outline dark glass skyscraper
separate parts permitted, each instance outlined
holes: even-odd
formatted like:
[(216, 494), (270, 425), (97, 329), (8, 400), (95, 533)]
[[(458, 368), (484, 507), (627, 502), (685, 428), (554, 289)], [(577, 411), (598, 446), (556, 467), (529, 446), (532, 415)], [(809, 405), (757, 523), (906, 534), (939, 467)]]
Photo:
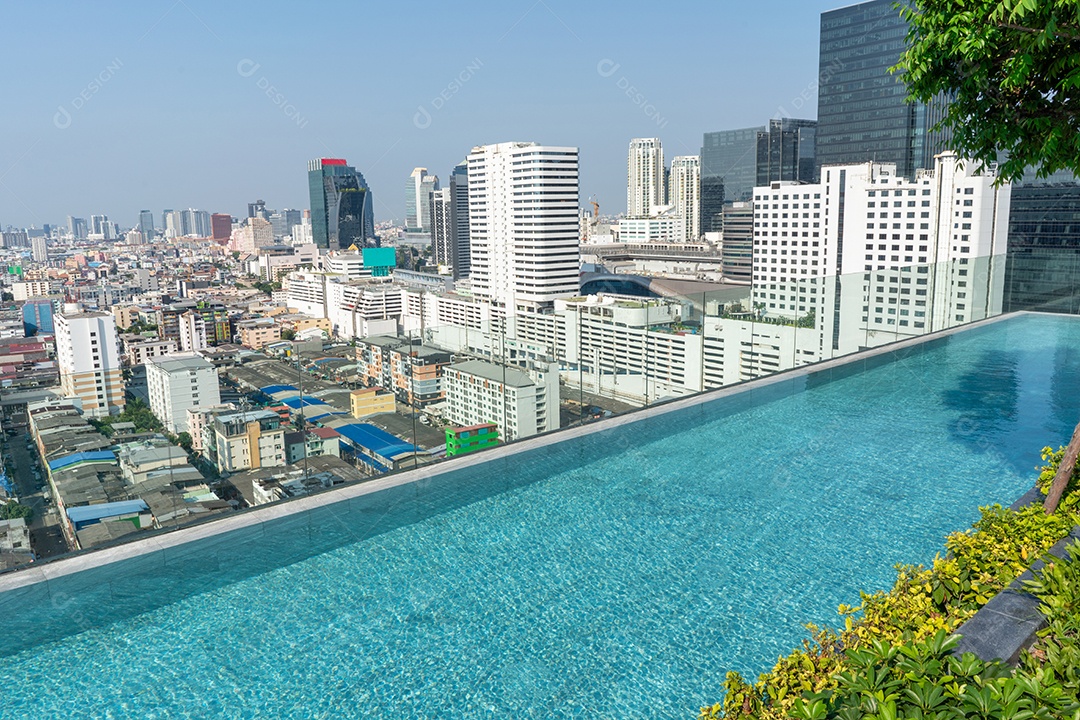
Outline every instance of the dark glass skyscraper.
[(789, 118), (771, 119), (767, 130), (758, 134), (757, 141), (757, 186), (764, 186), (774, 181), (791, 181), (809, 183), (815, 180), (816, 167), (815, 162), (815, 140), (817, 121)]
[(358, 247), (378, 247), (378, 241), (374, 234), (373, 205), (370, 190), (362, 175), (346, 163), (345, 159), (319, 158), (309, 162), (309, 189), (311, 208), (312, 239), (316, 246), (331, 249), (346, 249), (354, 244)]
[[(703, 182), (705, 178), (723, 178), (724, 199), (729, 202), (747, 200), (752, 196), (752, 190), (757, 180), (757, 148), (758, 134), (768, 129), (763, 126), (732, 130), (704, 133), (701, 154), (701, 175)], [(702, 218), (703, 229), (707, 226), (706, 215), (703, 211)]]
[(449, 186), (450, 200), (452, 246), (452, 260), (453, 278), (458, 279), (469, 277), (471, 267), (470, 254), (469, 197), (467, 160), (463, 160), (451, 173)]
[(820, 36), (816, 162), (819, 170), (821, 165), (873, 161), (895, 163), (900, 176), (912, 178), (916, 168), (933, 168), (933, 156), (947, 149), (947, 135), (929, 130), (940, 118), (945, 106), (943, 102), (912, 104), (905, 101), (907, 90), (900, 77), (889, 72), (906, 47), (907, 24), (892, 0), (873, 0), (823, 13), (820, 22)]
[(1049, 178), (1014, 185), (1011, 195), (1003, 311), (1033, 310), (1080, 313), (1080, 185), (1065, 172)]
[(708, 176), (702, 175), (700, 179), (700, 213), (701, 233), (723, 231), (724, 194), (725, 196), (724, 180), (723, 176)]

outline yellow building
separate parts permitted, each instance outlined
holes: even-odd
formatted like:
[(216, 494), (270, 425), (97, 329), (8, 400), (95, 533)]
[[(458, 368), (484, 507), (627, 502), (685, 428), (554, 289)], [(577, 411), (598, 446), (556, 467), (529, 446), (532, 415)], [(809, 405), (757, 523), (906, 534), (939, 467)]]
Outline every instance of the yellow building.
[(240, 340), (242, 345), (254, 349), (261, 349), (266, 345), (273, 342), (277, 342), (281, 340), (281, 330), (280, 326), (274, 325), (256, 325), (240, 327)]
[(351, 394), (351, 409), (353, 417), (360, 418), (381, 413), (391, 413), (396, 411), (395, 396), (391, 393), (382, 391), (378, 388), (366, 388), (355, 390)]

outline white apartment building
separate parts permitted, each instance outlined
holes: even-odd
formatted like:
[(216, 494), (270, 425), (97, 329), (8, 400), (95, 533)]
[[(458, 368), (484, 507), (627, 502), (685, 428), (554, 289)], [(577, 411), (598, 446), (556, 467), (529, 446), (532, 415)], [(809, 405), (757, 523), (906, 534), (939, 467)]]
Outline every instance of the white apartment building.
[(174, 434), (189, 431), (188, 410), (195, 407), (220, 404), (219, 380), (217, 371), (213, 364), (198, 354), (192, 352), (154, 358), (146, 363), (147, 384), (151, 411), (164, 425), (167, 431)]
[(669, 182), (668, 202), (673, 208), (674, 214), (680, 218), (680, 242), (696, 242), (700, 237), (700, 160), (698, 156), (677, 156), (672, 159)]
[(617, 241), (623, 243), (681, 243), (685, 242), (684, 218), (678, 215), (673, 208), (669, 208), (664, 211), (650, 216), (620, 218), (616, 231)]
[(641, 217), (653, 214), (655, 207), (665, 205), (666, 196), (664, 179), (666, 166), (661, 142), (659, 138), (635, 138), (630, 141), (628, 154), (627, 197), (627, 217)]
[(206, 349), (208, 345), (205, 319), (200, 313), (193, 310), (183, 313), (178, 318), (180, 351), (185, 352), (193, 352)]
[(513, 311), (550, 308), (555, 299), (575, 295), (578, 290), (579, 263), (578, 190), (578, 148), (546, 146), (528, 142), (511, 142), (474, 147), (468, 158), (469, 202), (472, 288), (477, 297)]
[(84, 414), (91, 417), (101, 417), (122, 412), (125, 406), (124, 383), (114, 315), (104, 312), (79, 312), (75, 307), (55, 316), (57, 363), (60, 371), (61, 387), (65, 397), (80, 398)]
[(995, 187), (997, 176), (992, 168), (978, 173), (972, 163), (962, 163), (951, 151), (935, 157), (935, 168), (908, 179), (897, 177), (895, 165), (869, 163), (821, 168), (822, 182), (811, 186), (779, 182), (754, 190), (753, 302), (762, 313), (789, 318), (806, 318), (810, 312), (823, 335), (822, 347), (839, 354), (912, 335), (923, 334), (999, 313), (1002, 302), (1010, 186)]
[(27, 300), (34, 297), (39, 297), (48, 296), (51, 291), (51, 282), (47, 280), (30, 280), (32, 281), (17, 282), (12, 285), (12, 290), (14, 301), (19, 302)]
[(559, 375), (557, 366), (536, 364), (526, 369), (507, 367), (482, 360), (468, 360), (444, 368), (443, 385), (446, 395), (445, 413), (452, 422), (461, 427), (494, 422), (499, 428), (500, 435), (508, 441), (532, 436), (542, 432), (559, 429)]
[(371, 269), (364, 267), (362, 251), (349, 251), (333, 251), (321, 257), (321, 269), (328, 273), (341, 276), (346, 280), (357, 280), (371, 278)]

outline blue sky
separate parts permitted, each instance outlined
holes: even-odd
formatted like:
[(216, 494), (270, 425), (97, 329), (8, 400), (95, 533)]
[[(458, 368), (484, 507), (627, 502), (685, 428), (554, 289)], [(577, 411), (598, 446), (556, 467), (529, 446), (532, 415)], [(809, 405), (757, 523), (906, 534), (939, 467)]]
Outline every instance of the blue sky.
[(63, 223), (67, 215), (106, 214), (123, 227), (135, 224), (139, 209), (152, 209), (159, 225), (162, 208), (195, 208), (244, 216), (247, 202), (262, 197), (270, 208), (307, 208), (306, 162), (318, 156), (344, 157), (364, 173), (375, 195), (377, 221), (404, 216), (404, 183), (413, 167), (423, 166), (443, 179), (474, 145), (515, 139), (581, 147), (581, 204), (595, 195), (605, 213), (625, 209), (625, 150), (631, 137), (660, 136), (668, 157), (699, 152), (702, 132), (761, 124), (777, 114), (815, 118), (819, 13), (846, 3), (821, 0), (578, 3), (567, 0), (504, 0), (500, 2), (227, 2), (203, 0), (142, 0), (138, 2), (4, 3), (0, 19), (6, 30), (0, 53), (5, 71), (5, 108), (0, 121), (0, 226)]

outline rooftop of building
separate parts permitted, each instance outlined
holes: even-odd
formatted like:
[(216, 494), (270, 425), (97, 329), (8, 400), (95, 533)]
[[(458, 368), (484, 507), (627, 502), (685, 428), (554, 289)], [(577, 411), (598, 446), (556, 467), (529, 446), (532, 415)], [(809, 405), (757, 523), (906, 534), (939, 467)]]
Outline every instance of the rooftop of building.
[(535, 384), (528, 374), (518, 369), (512, 368), (482, 360), (468, 360), (448, 366), (452, 370), (504, 384), (508, 387), (528, 387)]
[(214, 369), (214, 365), (208, 360), (195, 352), (165, 355), (147, 359), (146, 365), (152, 365), (168, 373), (188, 372), (195, 370), (201, 370)]

